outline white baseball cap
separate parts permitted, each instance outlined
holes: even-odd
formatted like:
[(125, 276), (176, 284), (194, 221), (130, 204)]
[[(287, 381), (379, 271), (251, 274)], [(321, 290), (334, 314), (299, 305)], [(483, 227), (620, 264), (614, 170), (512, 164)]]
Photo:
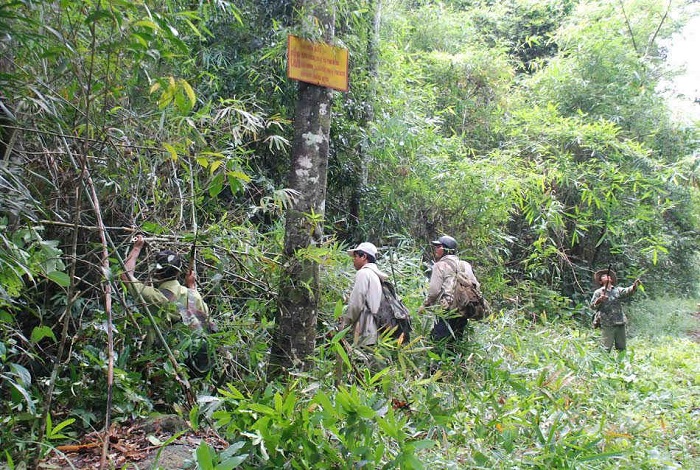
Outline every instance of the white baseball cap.
[(363, 242), (353, 249), (347, 250), (348, 254), (352, 256), (355, 251), (361, 251), (375, 258), (377, 257), (377, 249), (375, 245), (369, 242)]

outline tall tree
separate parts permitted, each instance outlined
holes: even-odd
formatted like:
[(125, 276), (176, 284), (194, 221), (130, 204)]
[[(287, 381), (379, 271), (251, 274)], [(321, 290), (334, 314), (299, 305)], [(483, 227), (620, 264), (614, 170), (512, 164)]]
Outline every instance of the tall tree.
[[(294, 120), (294, 133), (288, 186), (297, 192), (297, 197), (286, 213), (285, 242), (285, 271), (281, 281), (277, 330), (272, 348), (271, 371), (278, 372), (282, 369), (295, 368), (305, 370), (310, 364), (310, 356), (314, 351), (319, 298), (319, 267), (308, 249), (317, 246), (322, 242), (325, 208), (332, 92), (327, 88), (300, 82)], [(315, 40), (331, 41), (335, 33), (333, 8), (323, 0), (299, 0), (298, 8), (302, 34)]]

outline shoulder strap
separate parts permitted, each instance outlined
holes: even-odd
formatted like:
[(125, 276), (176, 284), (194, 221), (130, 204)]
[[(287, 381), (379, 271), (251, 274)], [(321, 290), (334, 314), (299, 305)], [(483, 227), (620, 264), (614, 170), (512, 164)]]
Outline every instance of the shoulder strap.
[(166, 297), (168, 301), (173, 302), (174, 302), (178, 299), (176, 299), (176, 294), (169, 290), (165, 288), (159, 287), (159, 291)]
[[(462, 272), (461, 267), (461, 261), (459, 260), (455, 261), (451, 259), (445, 258), (444, 262), (450, 266), (453, 270), (455, 278), (454, 279), (451, 291), (449, 294), (449, 297), (446, 297), (449, 301), (451, 303), (455, 297), (458, 288), (460, 283), (458, 275)], [(445, 292), (443, 292), (443, 296), (448, 294)]]
[(451, 267), (455, 273), (456, 274), (461, 271), (460, 268), (460, 261), (454, 262), (454, 260), (445, 258), (447, 259), (442, 260)]

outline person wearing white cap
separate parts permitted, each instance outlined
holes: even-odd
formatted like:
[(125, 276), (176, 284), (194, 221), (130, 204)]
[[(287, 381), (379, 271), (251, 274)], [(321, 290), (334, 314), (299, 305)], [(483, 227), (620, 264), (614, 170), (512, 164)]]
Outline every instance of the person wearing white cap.
[(347, 251), (352, 258), (354, 267), (356, 271), (354, 286), (350, 295), (347, 307), (341, 319), (341, 329), (350, 326), (354, 326), (354, 344), (358, 346), (371, 346), (377, 344), (378, 334), (378, 329), (374, 315), (379, 309), (382, 296), (382, 290), (381, 281), (388, 279), (388, 275), (379, 270), (376, 265), (377, 249), (373, 243), (363, 242), (354, 248)]

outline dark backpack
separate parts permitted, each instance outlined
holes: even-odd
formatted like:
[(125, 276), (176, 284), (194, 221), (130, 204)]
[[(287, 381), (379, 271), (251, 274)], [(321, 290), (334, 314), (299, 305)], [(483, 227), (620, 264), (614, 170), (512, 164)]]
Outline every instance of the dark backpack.
[(207, 339), (207, 334), (216, 331), (214, 324), (210, 321), (205, 312), (196, 308), (196, 303), (193, 297), (189, 291), (185, 303), (181, 302), (174, 293), (169, 290), (164, 288), (159, 288), (160, 292), (172, 303), (176, 305), (181, 317), (183, 324), (187, 325), (190, 330), (194, 332), (188, 343), (185, 362), (192, 372), (203, 377), (213, 367), (215, 360), (212, 347)]
[(469, 319), (480, 320), (486, 317), (491, 312), (479, 288), (460, 268), (463, 264), (459, 263), (456, 265), (450, 260), (444, 260), (456, 271), (456, 277), (449, 307), (450, 310), (455, 310), (462, 316)]
[(410, 313), (408, 309), (396, 294), (394, 286), (390, 282), (379, 279), (383, 290), (379, 308), (376, 314), (374, 315), (377, 323), (378, 333), (380, 334), (393, 329), (392, 337), (397, 340), (403, 335), (402, 343), (406, 343), (410, 341), (410, 333), (412, 329), (410, 323)]

